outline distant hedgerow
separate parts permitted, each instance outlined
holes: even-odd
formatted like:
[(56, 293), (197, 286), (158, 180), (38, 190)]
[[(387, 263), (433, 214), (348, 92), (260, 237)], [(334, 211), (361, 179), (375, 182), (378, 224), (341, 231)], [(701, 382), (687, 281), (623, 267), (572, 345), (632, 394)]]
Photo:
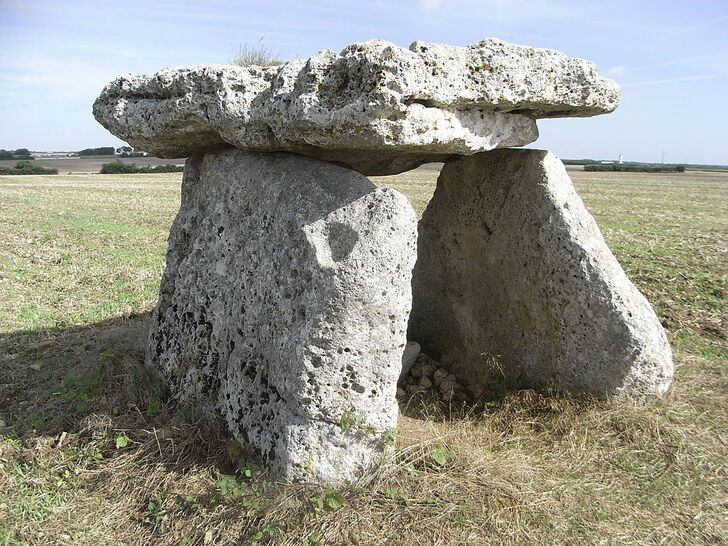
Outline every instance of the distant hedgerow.
[(140, 174), (163, 173), (183, 172), (184, 168), (183, 166), (169, 164), (153, 166), (139, 166), (133, 163), (126, 163), (116, 160), (109, 163), (104, 163), (101, 168), (100, 173), (103, 174)]
[(115, 151), (115, 147), (99, 147), (97, 148), (89, 148), (76, 152), (80, 156), (84, 156), (107, 155), (114, 155)]
[(14, 159), (19, 160), (34, 160), (34, 158), (29, 150), (25, 148), (20, 148), (22, 149), (10, 150), (0, 149), (0, 159), (5, 160), (10, 160)]
[(675, 166), (638, 165), (632, 165), (618, 164), (588, 164), (584, 165), (584, 171), (606, 171), (629, 172), (685, 172), (685, 167), (681, 165)]
[(45, 174), (58, 174), (58, 169), (52, 168), (45, 168), (35, 165), (29, 161), (18, 161), (13, 168), (0, 166), (0, 175), (22, 175)]

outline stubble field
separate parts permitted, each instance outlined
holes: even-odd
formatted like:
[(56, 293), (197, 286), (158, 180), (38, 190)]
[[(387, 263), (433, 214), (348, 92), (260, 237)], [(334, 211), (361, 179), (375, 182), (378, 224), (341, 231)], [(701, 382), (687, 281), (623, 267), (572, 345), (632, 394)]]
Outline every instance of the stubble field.
[[(366, 482), (341, 490), (270, 482), (226, 436), (214, 414), (168, 402), (142, 365), (147, 321), (156, 299), (169, 227), (179, 204), (180, 174), (136, 175), (72, 175), (0, 177), (0, 544), (355, 544), (715, 544), (728, 542), (728, 355), (726, 307), (728, 284), (728, 174), (696, 172), (665, 174), (571, 172), (574, 182), (626, 272), (654, 305), (670, 337), (677, 366), (675, 383), (665, 400), (651, 407), (629, 402), (617, 407), (582, 395), (569, 397), (553, 392), (515, 391), (481, 409), (442, 408), (417, 402), (402, 408), (395, 452)], [(402, 175), (372, 179), (406, 193), (420, 215), (433, 191), (438, 170), (420, 169)]]

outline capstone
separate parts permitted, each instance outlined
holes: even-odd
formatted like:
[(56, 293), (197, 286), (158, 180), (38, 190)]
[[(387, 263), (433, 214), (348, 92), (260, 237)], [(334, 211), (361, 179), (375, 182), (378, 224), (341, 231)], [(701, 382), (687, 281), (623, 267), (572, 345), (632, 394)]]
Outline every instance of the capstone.
[(617, 83), (598, 75), (593, 63), (555, 51), (512, 44), (496, 39), (487, 39), (462, 47), (416, 41), (408, 49), (380, 39), (349, 45), (339, 53), (324, 49), (307, 60), (292, 60), (278, 67), (206, 65), (163, 70), (151, 75), (122, 75), (106, 86), (94, 105), (94, 117), (111, 132), (135, 146), (162, 158), (185, 157), (230, 145), (249, 150), (294, 152), (345, 165), (366, 175), (397, 174), (426, 162), (443, 161), (453, 154), (466, 155), (501, 147), (526, 145), (538, 137), (535, 119), (547, 117), (591, 116), (611, 112), (620, 103)]

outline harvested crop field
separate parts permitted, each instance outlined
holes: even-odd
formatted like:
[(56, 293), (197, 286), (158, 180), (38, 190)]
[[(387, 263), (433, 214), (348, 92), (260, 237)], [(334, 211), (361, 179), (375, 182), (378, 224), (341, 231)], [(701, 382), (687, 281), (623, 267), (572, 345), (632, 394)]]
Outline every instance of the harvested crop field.
[[(513, 391), (480, 407), (447, 407), (416, 398), (402, 405), (395, 452), (369, 480), (343, 490), (271, 482), (224, 433), (215, 415), (169, 403), (142, 365), (149, 313), (156, 299), (169, 227), (179, 204), (180, 174), (114, 175), (0, 176), (0, 487), (0, 544), (228, 544), (353, 545), (570, 544), (715, 544), (728, 542), (728, 328), (726, 308), (728, 281), (728, 173), (612, 173), (569, 170), (579, 191), (627, 273), (653, 304), (669, 334), (677, 365), (676, 380), (668, 396), (654, 407), (630, 403), (619, 406), (555, 392)], [(433, 191), (438, 170), (422, 168), (402, 175), (372, 179), (406, 193), (420, 215)]]

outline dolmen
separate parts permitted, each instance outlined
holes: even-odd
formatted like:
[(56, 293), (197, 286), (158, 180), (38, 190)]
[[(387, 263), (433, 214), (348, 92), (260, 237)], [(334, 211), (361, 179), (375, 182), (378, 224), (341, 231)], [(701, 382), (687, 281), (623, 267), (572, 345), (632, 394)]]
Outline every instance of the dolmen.
[[(372, 40), (271, 67), (208, 65), (162, 70), (154, 75), (123, 75), (107, 85), (93, 106), (95, 118), (116, 136), (161, 158), (187, 158), (183, 179), (181, 208), (171, 229), (166, 266), (153, 319), (146, 359), (179, 401), (213, 406), (223, 415), (234, 438), (261, 458), (271, 475), (279, 479), (334, 484), (352, 483), (366, 473), (392, 445), (399, 412), (395, 395), (408, 338), (456, 373), (475, 395), (498, 372), (524, 387), (557, 386), (567, 391), (587, 391), (605, 399), (657, 399), (666, 392), (674, 375), (670, 346), (654, 310), (626, 276), (576, 192), (561, 161), (549, 151), (515, 148), (536, 141), (538, 118), (592, 116), (614, 111), (621, 97), (616, 83), (597, 74), (594, 64), (553, 51), (488, 39), (463, 47), (415, 41), (407, 50), (384, 40)], [(393, 189), (376, 187), (366, 176), (402, 173), (428, 162), (444, 162), (434, 195), (420, 221), (406, 198)]]

